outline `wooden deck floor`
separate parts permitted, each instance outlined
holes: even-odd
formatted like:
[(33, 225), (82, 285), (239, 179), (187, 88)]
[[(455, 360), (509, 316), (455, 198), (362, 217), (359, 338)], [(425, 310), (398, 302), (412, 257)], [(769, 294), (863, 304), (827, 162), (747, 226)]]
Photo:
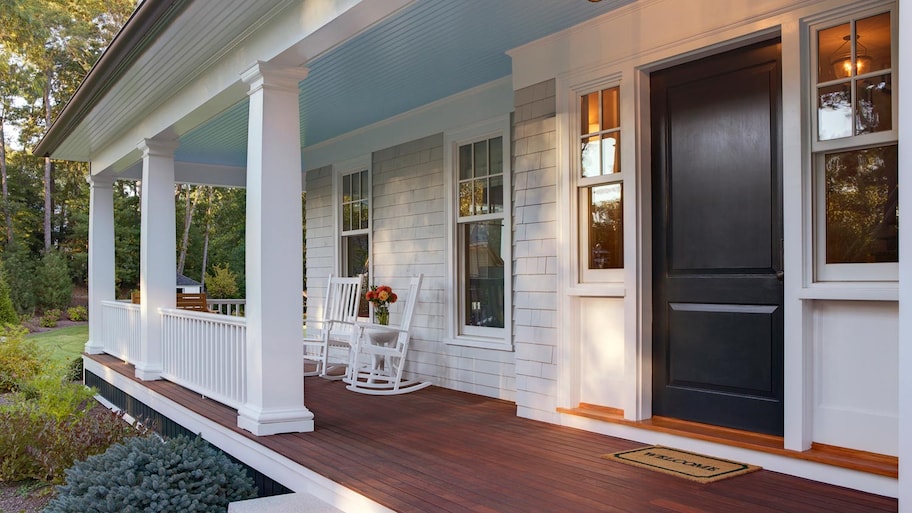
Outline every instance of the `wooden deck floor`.
[[(315, 432), (256, 437), (236, 428), (236, 411), (166, 381), (142, 382), (147, 386), (206, 417), (232, 429), (334, 481), (401, 513), (424, 512), (567, 512), (755, 513), (807, 512), (832, 513), (895, 512), (898, 508), (896, 500), (763, 470), (705, 485), (601, 459), (602, 454), (636, 447), (644, 444), (516, 417), (514, 404), (435, 387), (402, 396), (376, 397), (347, 392), (343, 383), (306, 377), (304, 402), (315, 415)], [(131, 378), (133, 368), (106, 356), (91, 356), (94, 360)]]

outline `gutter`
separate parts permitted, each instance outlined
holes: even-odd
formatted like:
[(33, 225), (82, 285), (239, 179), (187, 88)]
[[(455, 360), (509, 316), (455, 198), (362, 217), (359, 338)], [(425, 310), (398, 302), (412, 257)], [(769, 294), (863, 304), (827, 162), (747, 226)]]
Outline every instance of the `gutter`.
[(65, 138), (76, 128), (138, 58), (167, 28), (171, 23), (193, 0), (144, 0), (138, 6), (91, 69), (33, 150), (35, 156), (48, 157), (59, 148)]

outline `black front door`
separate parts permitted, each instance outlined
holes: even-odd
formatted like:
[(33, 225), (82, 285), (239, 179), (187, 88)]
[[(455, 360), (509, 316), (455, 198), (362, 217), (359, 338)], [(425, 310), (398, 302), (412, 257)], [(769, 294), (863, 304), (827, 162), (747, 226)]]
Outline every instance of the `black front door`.
[(745, 47), (651, 74), (653, 225), (653, 414), (781, 436), (783, 429), (783, 304), (780, 127), (780, 43), (776, 40)]

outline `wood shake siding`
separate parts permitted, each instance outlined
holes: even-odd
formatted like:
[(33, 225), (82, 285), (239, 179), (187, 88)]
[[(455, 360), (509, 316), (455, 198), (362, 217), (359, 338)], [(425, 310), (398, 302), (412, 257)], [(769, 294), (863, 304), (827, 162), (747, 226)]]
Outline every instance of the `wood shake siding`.
[(375, 152), (372, 156), (372, 268), (374, 284), (391, 284), (394, 288), (406, 286), (409, 277), (422, 272), (424, 277), (414, 316), (407, 374), (437, 383), (446, 363), (441, 348), (444, 326), (444, 289), (446, 270), (446, 221), (443, 173), (443, 134), (436, 134)]
[(521, 416), (550, 421), (556, 421), (557, 369), (557, 225), (556, 104), (554, 79), (515, 91), (513, 128), (514, 218), (513, 246), (514, 264), (514, 334), (517, 414)]
[(308, 311), (315, 314), (322, 307), (328, 275), (334, 271), (335, 247), (336, 242), (333, 212), (332, 179), (332, 166), (321, 167), (305, 172), (306, 208), (305, 222), (306, 230), (305, 250), (307, 254), (307, 266), (305, 270), (307, 281), (308, 303)]

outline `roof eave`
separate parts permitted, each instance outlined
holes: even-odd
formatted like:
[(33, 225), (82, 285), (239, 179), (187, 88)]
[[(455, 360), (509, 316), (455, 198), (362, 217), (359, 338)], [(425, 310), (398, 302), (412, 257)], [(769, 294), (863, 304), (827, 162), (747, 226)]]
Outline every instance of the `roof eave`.
[(70, 132), (84, 120), (86, 115), (92, 110), (135, 60), (187, 6), (193, 0), (145, 0), (136, 9), (94, 65), (33, 150), (33, 154), (49, 158), (59, 148)]

